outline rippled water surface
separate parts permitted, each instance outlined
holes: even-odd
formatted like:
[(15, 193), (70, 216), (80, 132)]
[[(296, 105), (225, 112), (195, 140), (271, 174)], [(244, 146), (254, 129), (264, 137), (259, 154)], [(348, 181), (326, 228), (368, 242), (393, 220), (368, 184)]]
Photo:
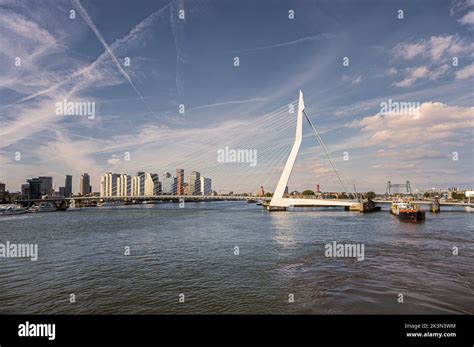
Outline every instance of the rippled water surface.
[[(183, 210), (176, 204), (130, 206), (115, 208), (87, 208), (59, 212), (0, 217), (0, 243), (38, 243), (39, 259), (35, 263), (27, 259), (0, 258), (0, 314), (161, 314), (210, 313), (331, 314), (474, 313), (474, 267), (473, 214), (451, 211), (434, 215), (427, 213), (427, 221), (417, 224), (401, 222), (385, 211), (371, 214), (351, 213), (339, 210), (299, 211), (268, 213), (259, 206), (242, 202), (215, 202), (211, 203), (187, 203)], [(359, 262), (354, 258), (326, 258), (324, 244), (333, 242), (364, 244), (365, 259)], [(76, 294), (76, 303), (69, 303), (70, 293)], [(179, 293), (185, 293), (185, 303), (179, 303)], [(404, 294), (404, 303), (398, 303), (398, 293)], [(130, 247), (131, 255), (124, 256), (124, 247)], [(288, 303), (289, 293), (294, 294), (294, 303)], [(459, 247), (459, 255), (453, 255), (454, 246)], [(239, 255), (234, 254), (234, 246), (239, 246)]]

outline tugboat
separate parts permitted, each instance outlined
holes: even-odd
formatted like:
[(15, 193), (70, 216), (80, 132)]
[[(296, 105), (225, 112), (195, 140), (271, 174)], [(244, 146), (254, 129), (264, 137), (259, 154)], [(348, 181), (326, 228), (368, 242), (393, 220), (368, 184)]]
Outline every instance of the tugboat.
[(425, 212), (420, 209), (418, 205), (407, 202), (400, 201), (396, 202), (392, 202), (391, 210), (389, 211), (403, 221), (412, 221), (416, 222), (420, 221), (425, 220)]

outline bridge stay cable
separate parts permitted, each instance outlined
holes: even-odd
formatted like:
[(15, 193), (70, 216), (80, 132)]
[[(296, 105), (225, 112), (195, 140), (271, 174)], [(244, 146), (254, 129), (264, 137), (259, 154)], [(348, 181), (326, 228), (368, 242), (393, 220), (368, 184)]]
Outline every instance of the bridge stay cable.
[(311, 127), (316, 138), (318, 142), (322, 148), (325, 153), (325, 154), (341, 185), (344, 190), (349, 193), (353, 195), (354, 198), (358, 198), (355, 192), (349, 186), (345, 184), (344, 180), (339, 173), (339, 171), (337, 168), (335, 163), (318, 131), (306, 113), (304, 109), (303, 108), (303, 113), (306, 119)]

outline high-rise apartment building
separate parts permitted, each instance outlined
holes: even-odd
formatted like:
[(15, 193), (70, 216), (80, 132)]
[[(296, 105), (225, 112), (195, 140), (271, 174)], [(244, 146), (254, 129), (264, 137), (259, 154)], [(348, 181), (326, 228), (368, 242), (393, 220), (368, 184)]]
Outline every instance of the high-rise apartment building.
[(176, 170), (177, 186), (177, 195), (184, 195), (184, 183), (185, 185), (184, 178), (184, 170), (182, 169), (178, 169)]
[(28, 198), (31, 199), (40, 199), (42, 196), (41, 190), (42, 185), (42, 181), (38, 178), (34, 178), (27, 180), (27, 181), (29, 185), (28, 194)]
[(200, 181), (200, 189), (201, 195), (212, 195), (212, 182), (210, 178), (208, 178), (201, 176)]
[(100, 178), (100, 185), (99, 189), (100, 191), (100, 195), (101, 197), (105, 196), (106, 186), (106, 176), (104, 175), (103, 174)]
[(26, 183), (21, 185), (21, 194), (23, 198), (28, 198), (29, 196), (29, 183)]
[(172, 174), (168, 172), (163, 173), (162, 183), (162, 194), (169, 195), (176, 195), (177, 193), (177, 178), (172, 176)]
[(161, 194), (161, 184), (159, 180), (159, 175), (151, 173), (143, 172), (138, 172), (132, 179), (132, 196), (151, 196)]
[(40, 195), (45, 195), (52, 196), (54, 190), (53, 189), (53, 178), (49, 176), (39, 176), (38, 178), (40, 182)]
[(201, 191), (201, 187), (200, 189), (201, 184), (201, 180), (200, 173), (196, 171), (192, 171), (189, 177), (189, 194), (192, 195), (200, 195)]
[(183, 185), (183, 189), (182, 187), (183, 192), (182, 195), (187, 195), (191, 194), (189, 192), (189, 184), (185, 182)]
[(145, 179), (146, 173), (144, 172), (137, 172), (137, 173), (132, 179), (132, 196), (143, 196), (145, 192)]
[(145, 179), (144, 196), (148, 196), (159, 195), (161, 192), (161, 185), (159, 179), (159, 174), (145, 173)]
[(69, 197), (72, 196), (72, 176), (70, 175), (66, 175), (65, 182), (65, 197)]
[(117, 196), (117, 185), (118, 177), (121, 175), (114, 173), (108, 172), (101, 176), (100, 191), (100, 196)]
[(120, 196), (131, 196), (132, 194), (132, 178), (130, 175), (124, 174), (120, 174), (117, 179), (117, 195)]
[(84, 174), (80, 176), (80, 189), (79, 191), (80, 195), (84, 196), (89, 194), (91, 193), (90, 176), (86, 173), (84, 173)]

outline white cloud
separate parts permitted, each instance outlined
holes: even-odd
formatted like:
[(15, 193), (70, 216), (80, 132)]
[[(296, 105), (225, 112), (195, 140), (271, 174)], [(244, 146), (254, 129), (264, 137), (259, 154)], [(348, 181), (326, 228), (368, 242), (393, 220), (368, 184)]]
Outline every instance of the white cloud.
[(398, 82), (394, 82), (394, 85), (398, 87), (410, 87), (419, 79), (424, 78), (428, 75), (429, 71), (427, 67), (425, 66), (419, 66), (421, 67), (413, 68), (408, 68), (406, 69), (407, 77), (406, 77), (402, 80)]
[[(30, 21), (22, 15), (8, 11), (2, 11), (0, 14), (0, 26), (3, 32), (1, 38), (2, 48), (2, 53), (10, 56), (14, 56), (15, 48), (20, 46), (25, 47), (29, 47), (30, 56), (25, 56), (26, 59), (44, 52), (44, 51), (53, 49), (59, 45), (54, 37), (47, 31), (39, 26), (37, 23)], [(17, 41), (20, 38), (22, 42)]]
[(432, 80), (436, 80), (440, 78), (446, 74), (451, 68), (448, 64), (444, 64), (434, 70), (429, 74), (429, 79)]
[(456, 72), (456, 78), (459, 79), (467, 79), (473, 76), (474, 76), (474, 63), (471, 64)]
[(428, 148), (418, 147), (399, 148), (395, 149), (391, 148), (385, 148), (379, 149), (376, 153), (377, 157), (387, 158), (406, 161), (414, 161), (426, 159), (437, 159), (446, 158), (446, 154), (442, 153), (441, 151), (435, 150)]
[(470, 11), (462, 17), (459, 21), (462, 25), (465, 25), (474, 26), (474, 11)]
[(458, 35), (440, 35), (438, 36), (432, 36), (428, 39), (423, 39), (416, 42), (403, 42), (396, 45), (392, 50), (392, 51), (396, 58), (407, 60), (411, 60), (417, 57), (427, 59), (434, 63), (440, 61), (442, 57), (451, 58), (451, 54), (459, 54), (468, 55), (474, 52), (474, 43), (468, 40), (463, 39)]
[[(28, 93), (48, 85), (54, 82), (57, 76), (44, 68), (44, 63), (45, 57), (54, 55), (56, 59), (55, 63), (59, 65), (65, 60), (58, 52), (62, 52), (64, 48), (61, 44), (57, 42), (56, 38), (46, 30), (22, 15), (5, 10), (0, 11), (0, 29), (1, 33), (0, 38), (0, 86), (13, 90), (20, 94)], [(16, 57), (21, 59), (21, 66), (14, 66)]]
[(357, 128), (368, 135), (366, 140), (360, 145), (365, 146), (372, 146), (377, 145), (386, 148), (397, 147), (405, 145), (434, 143), (441, 140), (446, 141), (452, 140), (457, 142), (464, 137), (470, 138), (472, 130), (474, 126), (474, 107), (469, 107), (451, 106), (437, 102), (427, 102), (420, 105), (419, 116), (394, 114), (390, 114), (384, 115), (378, 114), (354, 121), (345, 125), (347, 128)]
[(410, 70), (410, 75), (414, 78), (421, 78), (425, 77), (428, 73), (428, 69), (426, 66), (423, 66), (413, 69)]
[(405, 163), (401, 162), (403, 163), (385, 163), (372, 165), (372, 168), (376, 169), (393, 170), (406, 170), (417, 169), (417, 165), (413, 163)]
[(468, 8), (470, 7), (474, 7), (474, 0), (457, 0), (459, 1), (454, 1), (452, 6), (450, 10), (450, 14), (453, 15), (454, 15), (459, 12), (463, 11)]
[(4, 148), (16, 143), (21, 140), (29, 137), (35, 133), (45, 131), (48, 129), (49, 124), (54, 123), (63, 117), (55, 115), (55, 101), (49, 98), (45, 98), (40, 101), (36, 102), (28, 107), (22, 106), (18, 106), (13, 109), (13, 111), (18, 113), (18, 115), (14, 122), (5, 124), (0, 130), (0, 148)]
[(464, 56), (468, 59), (474, 55), (474, 43), (457, 35), (440, 35), (438, 36), (432, 36), (428, 39), (423, 39), (416, 42), (403, 42), (396, 45), (392, 51), (396, 58), (409, 61), (418, 58), (417, 61), (424, 61), (423, 66), (409, 68), (405, 69), (403, 79), (393, 83), (394, 86), (404, 88), (412, 87), (417, 81), (422, 79), (437, 80), (444, 76), (449, 74), (451, 70), (450, 66), (447, 62), (451, 62), (455, 56), (458, 60)]
[(392, 67), (388, 69), (387, 69), (386, 73), (388, 74), (386, 75), (392, 76), (397, 74), (398, 72), (398, 70), (396, 68)]
[(400, 43), (396, 45), (393, 49), (393, 53), (394, 53), (396, 57), (406, 59), (404, 60), (409, 60), (414, 58), (425, 53), (426, 49), (426, 44), (423, 42), (419, 43)]
[(438, 61), (442, 56), (452, 45), (458, 45), (456, 38), (453, 36), (432, 36), (428, 45), (428, 53), (433, 61)]
[(120, 164), (121, 159), (118, 155), (114, 154), (112, 154), (112, 157), (107, 160), (107, 163), (112, 166), (116, 166), (119, 162)]
[[(374, 169), (371, 173), (361, 168), (361, 175), (367, 178), (369, 182), (382, 182), (388, 179), (402, 176), (416, 183), (418, 187), (423, 184), (437, 182), (441, 183), (461, 181), (468, 182), (470, 177), (467, 172), (461, 171), (460, 167), (469, 168), (472, 156), (470, 150), (473, 144), (472, 132), (474, 128), (474, 107), (451, 106), (438, 102), (426, 102), (421, 104), (419, 117), (396, 114), (376, 114), (347, 123), (345, 127), (359, 130), (356, 136), (345, 143), (345, 147), (356, 153), (361, 153), (359, 161)], [(459, 161), (452, 161), (453, 150), (459, 152)]]

